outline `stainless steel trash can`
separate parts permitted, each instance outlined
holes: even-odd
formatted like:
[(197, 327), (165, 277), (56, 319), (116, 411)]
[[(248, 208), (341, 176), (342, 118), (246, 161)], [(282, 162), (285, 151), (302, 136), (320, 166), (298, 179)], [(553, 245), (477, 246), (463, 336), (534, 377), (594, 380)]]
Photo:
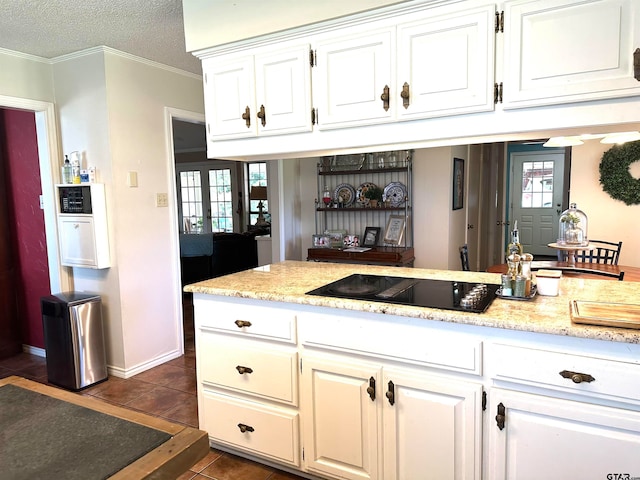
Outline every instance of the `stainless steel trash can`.
[(48, 381), (53, 384), (76, 391), (107, 379), (106, 354), (104, 341), (101, 296), (72, 292), (65, 292), (40, 298), (43, 322), (47, 367)]

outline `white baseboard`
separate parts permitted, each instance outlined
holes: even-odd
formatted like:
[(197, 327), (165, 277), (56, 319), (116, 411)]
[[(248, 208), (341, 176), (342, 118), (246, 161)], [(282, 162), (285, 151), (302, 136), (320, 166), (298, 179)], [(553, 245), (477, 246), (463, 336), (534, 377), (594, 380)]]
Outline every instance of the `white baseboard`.
[(42, 348), (32, 346), (24, 344), (22, 346), (23, 352), (42, 357), (46, 358), (46, 350)]
[(125, 379), (130, 378), (138, 374), (176, 358), (181, 357), (182, 352), (178, 350), (173, 351), (161, 356), (147, 362), (142, 363), (134, 367), (128, 369), (124, 369), (119, 367), (108, 366), (108, 374), (116, 377)]
[[(145, 371), (179, 357), (183, 354), (178, 350), (173, 351), (161, 356), (147, 362), (142, 363), (132, 368), (126, 369), (107, 365), (108, 374), (115, 377), (127, 379)], [(42, 348), (22, 344), (23, 352), (46, 358), (46, 350)]]

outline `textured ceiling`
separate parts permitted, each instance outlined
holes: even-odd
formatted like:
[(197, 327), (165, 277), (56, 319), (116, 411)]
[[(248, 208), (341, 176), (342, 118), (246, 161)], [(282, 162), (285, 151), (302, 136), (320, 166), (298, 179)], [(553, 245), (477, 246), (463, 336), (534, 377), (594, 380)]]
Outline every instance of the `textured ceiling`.
[(185, 50), (182, 0), (0, 0), (0, 48), (34, 55), (50, 59), (59, 56), (102, 45), (193, 73), (201, 74), (201, 65), (199, 60)]

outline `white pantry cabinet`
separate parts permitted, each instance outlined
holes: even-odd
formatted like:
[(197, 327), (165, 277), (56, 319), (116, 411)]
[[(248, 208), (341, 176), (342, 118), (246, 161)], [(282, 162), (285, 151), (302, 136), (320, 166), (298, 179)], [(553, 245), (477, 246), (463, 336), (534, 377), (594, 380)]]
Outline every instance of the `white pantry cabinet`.
[(513, 0), (504, 3), (504, 109), (640, 95), (640, 81), (634, 77), (634, 51), (640, 47), (640, 3), (636, 0)]
[(311, 131), (311, 115), (310, 50), (308, 45), (297, 45), (284, 48), (275, 46), (254, 55), (232, 54), (203, 59), (205, 110), (207, 126), (207, 135), (210, 140), (219, 140)]

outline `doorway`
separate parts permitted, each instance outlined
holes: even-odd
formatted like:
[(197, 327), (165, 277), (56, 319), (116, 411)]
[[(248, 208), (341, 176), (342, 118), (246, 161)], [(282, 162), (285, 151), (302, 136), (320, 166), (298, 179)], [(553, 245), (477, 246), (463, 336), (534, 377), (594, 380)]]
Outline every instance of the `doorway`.
[(565, 208), (568, 196), (570, 152), (563, 148), (546, 148), (539, 144), (511, 144), (508, 148), (509, 167), (507, 211), (506, 211), (508, 230), (505, 234), (505, 244), (510, 238), (509, 234), (517, 225), (523, 250), (537, 257), (554, 257), (553, 251), (549, 249), (548, 244), (556, 241), (558, 236), (558, 223), (560, 215)]

